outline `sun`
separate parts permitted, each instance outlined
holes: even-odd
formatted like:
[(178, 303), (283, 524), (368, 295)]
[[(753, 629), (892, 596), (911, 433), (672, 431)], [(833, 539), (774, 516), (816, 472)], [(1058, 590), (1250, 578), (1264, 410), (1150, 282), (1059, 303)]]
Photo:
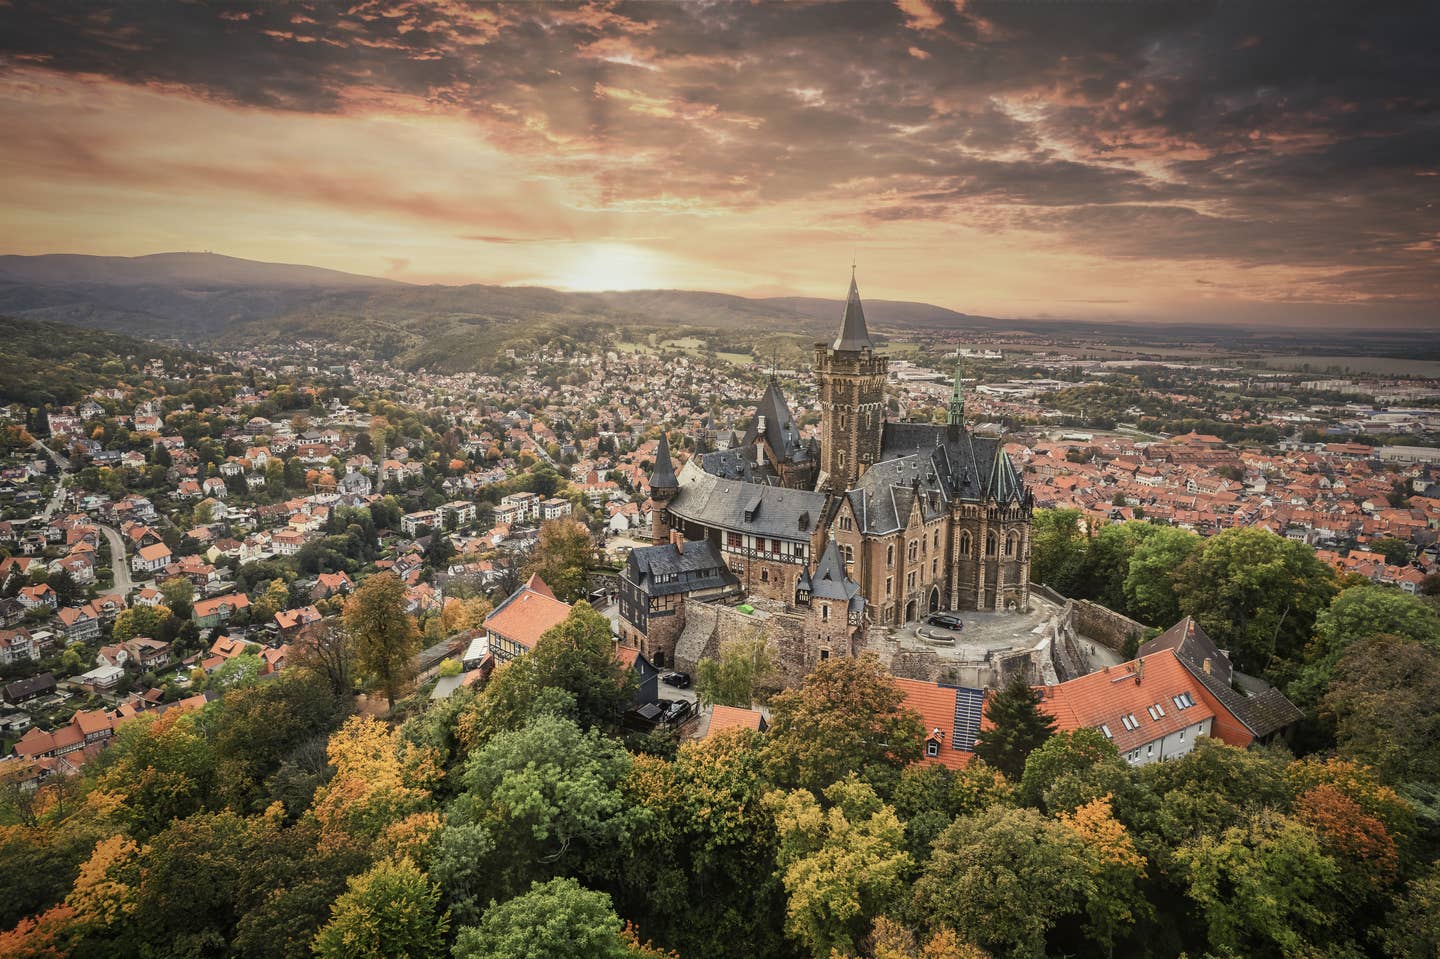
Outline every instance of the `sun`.
[(558, 266), (554, 273), (556, 285), (563, 289), (579, 291), (616, 291), (655, 288), (661, 285), (659, 263), (654, 254), (642, 248), (622, 243), (588, 243), (580, 246), (563, 266)]

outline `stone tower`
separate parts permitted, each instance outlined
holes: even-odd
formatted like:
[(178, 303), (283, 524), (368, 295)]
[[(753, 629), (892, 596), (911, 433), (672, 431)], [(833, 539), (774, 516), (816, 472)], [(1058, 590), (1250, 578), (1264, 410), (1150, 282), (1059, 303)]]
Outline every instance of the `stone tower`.
[(670, 531), (669, 505), (679, 490), (679, 482), (674, 470), (670, 452), (667, 433), (662, 431), (649, 481), (653, 509), (651, 518), (652, 526), (652, 543), (661, 544), (669, 541)]
[(815, 352), (815, 368), (821, 411), (822, 468), (828, 476), (827, 489), (838, 494), (850, 488), (859, 477), (880, 459), (885, 399), (884, 394), (887, 360), (873, 351), (853, 270), (840, 334), (832, 344), (818, 343)]

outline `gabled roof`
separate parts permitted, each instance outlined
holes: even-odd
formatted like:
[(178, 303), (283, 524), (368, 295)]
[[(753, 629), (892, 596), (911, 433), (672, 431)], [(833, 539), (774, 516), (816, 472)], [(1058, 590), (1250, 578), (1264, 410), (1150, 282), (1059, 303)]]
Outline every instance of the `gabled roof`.
[(1142, 657), (1171, 648), (1185, 664), (1201, 671), (1213, 673), (1227, 686), (1232, 682), (1232, 667), (1228, 657), (1223, 654), (1204, 630), (1192, 617), (1186, 616), (1166, 631), (1139, 647), (1138, 654)]
[[(1171, 650), (1161, 652), (1043, 689), (1040, 708), (1056, 718), (1058, 731), (1067, 731), (1086, 727), (1100, 730), (1104, 726), (1117, 749), (1123, 754), (1207, 719), (1214, 719), (1215, 712), (1197, 690), (1197, 682)], [(1194, 704), (1182, 709), (1173, 700), (1186, 693)], [(1126, 717), (1133, 717), (1133, 728), (1127, 728)], [(1149, 711), (1156, 706), (1160, 708), (1155, 716)]]
[(500, 604), (484, 621), (487, 630), (532, 650), (540, 638), (546, 631), (564, 621), (569, 615), (571, 607), (555, 598), (550, 589), (538, 575), (533, 575), (528, 582)]
[(757, 439), (762, 439), (768, 447), (773, 458), (784, 463), (808, 458), (808, 452), (802, 440), (800, 432), (776, 379), (772, 377), (769, 381), (755, 412), (755, 417), (741, 442), (741, 446), (748, 446)]
[(860, 585), (847, 575), (837, 544), (832, 540), (827, 545), (814, 572), (807, 576), (810, 593), (814, 598), (845, 601), (857, 610), (863, 608), (864, 600), (860, 593)]
[(764, 732), (768, 724), (762, 714), (757, 710), (719, 705), (712, 706), (708, 727), (706, 733), (707, 737), (733, 729), (745, 729)]
[(852, 269), (852, 276), (840, 334), (833, 344), (833, 349), (840, 351), (857, 351), (874, 348), (870, 339), (855, 277)]
[(904, 705), (920, 714), (926, 742), (938, 741), (938, 749), (935, 756), (924, 754), (915, 761), (941, 764), (952, 769), (962, 769), (973, 760), (975, 740), (981, 730), (990, 728), (989, 718), (983, 715), (985, 691), (977, 688), (942, 685), (913, 679), (895, 678), (893, 682), (905, 697)]

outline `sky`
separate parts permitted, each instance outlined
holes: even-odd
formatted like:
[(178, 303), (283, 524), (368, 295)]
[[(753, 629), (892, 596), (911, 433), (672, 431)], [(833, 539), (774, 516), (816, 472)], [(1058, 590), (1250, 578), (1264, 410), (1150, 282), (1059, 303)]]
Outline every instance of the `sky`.
[(1026, 0), (854, 0), (824, 3), (463, 4), (450, 0), (189, 3), (0, 0), (0, 252), (132, 255), (188, 249), (326, 267), (414, 282), (531, 284), (570, 289), (685, 288), (744, 294), (842, 296), (855, 262), (866, 298), (914, 299), (987, 316), (1440, 328), (1440, 4)]

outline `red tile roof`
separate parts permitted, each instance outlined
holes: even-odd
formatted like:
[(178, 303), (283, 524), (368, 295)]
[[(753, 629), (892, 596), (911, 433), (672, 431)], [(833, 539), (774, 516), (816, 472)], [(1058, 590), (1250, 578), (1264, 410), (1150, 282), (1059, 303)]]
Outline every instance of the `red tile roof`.
[(487, 630), (532, 650), (542, 634), (568, 617), (571, 607), (555, 598), (549, 587), (536, 574), (487, 617), (484, 624)]
[[(952, 741), (956, 722), (956, 688), (917, 680), (897, 678), (893, 681), (905, 697), (904, 705), (920, 714), (927, 741), (933, 738), (940, 739), (938, 756), (918, 756), (915, 761), (929, 764), (938, 763), (952, 769), (961, 769), (968, 765), (975, 756), (973, 751), (955, 748)], [(981, 731), (992, 727), (987, 716), (980, 724)], [(932, 737), (935, 729), (940, 730), (940, 737)]]
[(712, 709), (706, 737), (732, 729), (745, 729), (761, 731), (764, 724), (764, 716), (757, 710), (715, 705)]
[[(1122, 754), (1207, 719), (1213, 719), (1216, 713), (1202, 696), (1197, 681), (1176, 657), (1173, 650), (1166, 649), (1131, 662), (1108, 668), (1055, 686), (1045, 687), (1040, 707), (1056, 718), (1058, 731), (1107, 726), (1115, 746)], [(1182, 710), (1176, 706), (1173, 698), (1187, 693), (1195, 705)], [(1134, 728), (1126, 728), (1125, 717), (1133, 717)], [(1157, 706), (1157, 716), (1151, 716), (1150, 708)]]

